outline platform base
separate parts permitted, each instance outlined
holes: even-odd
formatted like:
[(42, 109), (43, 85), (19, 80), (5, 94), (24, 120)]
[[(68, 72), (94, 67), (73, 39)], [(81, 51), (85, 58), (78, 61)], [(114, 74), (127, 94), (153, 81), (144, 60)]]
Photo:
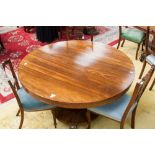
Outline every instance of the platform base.
[[(70, 109), (60, 108), (56, 108), (56, 113), (55, 115), (58, 120), (66, 124), (68, 124), (70, 129), (77, 129), (79, 124), (84, 123), (85, 123), (87, 127), (86, 111), (86, 109)], [(91, 113), (91, 120), (95, 119), (98, 115), (97, 115), (93, 113)]]

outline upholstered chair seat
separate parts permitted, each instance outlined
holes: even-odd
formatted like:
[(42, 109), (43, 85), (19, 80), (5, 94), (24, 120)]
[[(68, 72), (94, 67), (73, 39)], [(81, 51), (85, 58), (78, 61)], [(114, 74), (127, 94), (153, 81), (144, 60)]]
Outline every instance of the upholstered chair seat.
[(143, 46), (146, 38), (146, 34), (142, 31), (132, 27), (125, 27), (123, 30), (121, 25), (120, 27), (119, 25), (119, 37), (117, 49), (119, 49), (120, 44), (123, 39), (123, 41), (121, 45), (122, 48), (125, 42), (125, 40), (127, 40), (135, 43), (139, 45), (137, 47), (135, 59), (137, 60), (138, 58), (138, 52), (141, 44), (142, 46), (142, 52), (143, 50)]
[(137, 29), (129, 28), (125, 29), (122, 31), (121, 37), (133, 42), (137, 43), (141, 43), (143, 41), (145, 34), (144, 32)]
[(20, 99), (22, 105), (25, 111), (40, 110), (46, 110), (51, 108), (51, 109), (55, 107), (56, 106), (52, 105), (46, 104), (34, 98), (27, 93), (24, 89), (25, 88), (20, 88), (17, 92), (18, 95)]
[[(121, 121), (123, 115), (125, 110), (127, 107), (131, 98), (128, 94), (123, 95), (122, 97), (110, 104), (105, 105), (100, 107), (93, 108), (89, 108), (88, 110), (93, 112), (107, 117), (118, 121)], [(132, 112), (134, 108), (136, 105), (137, 104), (133, 104), (133, 106), (130, 110), (130, 112)]]
[(146, 61), (151, 65), (155, 65), (155, 56), (151, 54), (152, 55), (148, 55), (146, 58)]

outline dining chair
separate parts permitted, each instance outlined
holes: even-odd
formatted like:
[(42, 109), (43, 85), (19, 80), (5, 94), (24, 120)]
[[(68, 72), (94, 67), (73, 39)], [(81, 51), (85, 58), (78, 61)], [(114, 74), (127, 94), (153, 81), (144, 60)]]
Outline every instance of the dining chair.
[(13, 79), (13, 83), (9, 78), (8, 82), (14, 94), (18, 104), (19, 108), (18, 112), (17, 112), (16, 116), (20, 116), (18, 115), (21, 114), (21, 118), (20, 122), (19, 129), (21, 129), (23, 124), (24, 118), (24, 111), (29, 112), (42, 111), (47, 110), (51, 110), (51, 111), (53, 115), (53, 118), (55, 129), (57, 126), (55, 114), (55, 108), (57, 108), (53, 105), (46, 104), (34, 98), (29, 94), (26, 91), (23, 87), (20, 87), (17, 77), (13, 69), (13, 67), (10, 59), (5, 61), (2, 64), (4, 71), (6, 71), (6, 67), (7, 68), (9, 67), (12, 74)]
[[(150, 33), (150, 28), (148, 25), (147, 29), (146, 40), (146, 46), (145, 53), (146, 57), (144, 59), (143, 65), (140, 73), (139, 78), (141, 78), (144, 72), (146, 65), (147, 64), (148, 64), (153, 68), (155, 69), (155, 44), (154, 39), (155, 41), (155, 35), (152, 40), (149, 39)], [(149, 90), (153, 90), (152, 89), (155, 83), (155, 77), (153, 81), (153, 82), (150, 87)]]
[(91, 37), (91, 41), (95, 40), (94, 39), (94, 35), (95, 36), (99, 34), (99, 32), (96, 28), (95, 26), (85, 26), (83, 32), (85, 35), (89, 35)]
[(122, 40), (124, 41), (122, 42), (121, 46), (122, 48), (125, 42), (125, 40), (127, 40), (138, 44), (138, 47), (137, 47), (135, 59), (137, 60), (138, 56), (138, 52), (141, 44), (142, 44), (142, 49), (143, 51), (143, 47), (145, 39), (145, 33), (142, 31), (135, 28), (128, 27), (126, 26), (123, 30), (121, 25), (120, 27), (119, 25), (119, 39), (117, 49), (118, 49)]
[[(85, 40), (84, 33), (84, 31), (85, 27), (83, 26), (66, 26), (60, 33), (60, 38), (62, 38), (61, 35), (62, 37), (64, 33), (65, 35), (67, 40)], [(91, 40), (92, 42), (93, 40), (93, 35), (94, 35), (92, 32), (90, 35), (89, 33)]]
[(150, 80), (153, 73), (154, 68), (151, 68), (147, 74), (138, 82), (137, 82), (134, 90), (132, 96), (130, 96), (127, 94), (124, 95), (118, 99), (111, 103), (100, 107), (90, 108), (87, 109), (86, 116), (88, 124), (88, 128), (92, 127), (91, 126), (91, 117), (90, 112), (92, 112), (106, 117), (116, 121), (120, 123), (120, 128), (123, 129), (124, 127), (124, 125), (129, 113), (132, 113), (131, 120), (131, 128), (135, 129), (135, 120), (136, 112), (138, 104), (138, 103), (146, 88)]
[(66, 32), (67, 40), (73, 40), (71, 39), (78, 40), (84, 40), (85, 38), (84, 39), (83, 27), (81, 26), (71, 26), (66, 28)]

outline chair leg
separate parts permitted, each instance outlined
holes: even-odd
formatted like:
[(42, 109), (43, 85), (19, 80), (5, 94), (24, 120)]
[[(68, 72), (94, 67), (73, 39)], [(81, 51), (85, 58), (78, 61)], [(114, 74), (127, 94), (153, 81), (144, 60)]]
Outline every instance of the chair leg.
[(51, 112), (52, 112), (54, 124), (55, 128), (57, 128), (56, 118), (55, 113), (55, 109), (52, 109)]
[(141, 44), (138, 44), (137, 50), (136, 51), (136, 55), (135, 59), (137, 60), (138, 56), (138, 52)]
[(151, 91), (155, 83), (155, 77), (149, 89)]
[(86, 128), (90, 129), (91, 127), (91, 115), (89, 110), (87, 110), (86, 113), (86, 118), (88, 123), (88, 127)]
[(125, 121), (121, 121), (123, 122), (120, 122), (120, 129), (124, 129), (124, 127)]
[(17, 116), (19, 116), (20, 113), (20, 109), (19, 109), (16, 115)]
[(146, 65), (146, 62), (147, 64), (146, 59), (143, 64), (143, 66), (141, 72), (139, 76), (139, 80), (142, 76)]
[(121, 45), (121, 47), (123, 47), (125, 42), (125, 39), (123, 39), (123, 41)]
[(121, 39), (121, 38), (119, 38), (117, 48), (118, 50), (120, 45)]
[(93, 35), (91, 33), (91, 40), (93, 43)]
[(135, 129), (135, 118), (136, 114), (137, 106), (136, 106), (132, 113), (131, 120), (131, 128), (134, 129)]
[(23, 124), (24, 118), (24, 112), (25, 111), (21, 110), (21, 119), (19, 127), (19, 129), (21, 129)]
[(68, 31), (66, 31), (66, 40), (69, 41), (70, 39), (70, 35)]
[(61, 40), (62, 36), (61, 32), (58, 32), (58, 39)]
[(142, 46), (142, 51), (145, 49), (143, 48), (145, 44), (145, 41), (143, 41)]

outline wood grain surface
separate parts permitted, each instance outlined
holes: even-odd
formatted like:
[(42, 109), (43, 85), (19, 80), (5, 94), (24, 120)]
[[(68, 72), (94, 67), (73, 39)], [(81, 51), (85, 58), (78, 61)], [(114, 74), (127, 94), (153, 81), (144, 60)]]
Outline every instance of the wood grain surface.
[(118, 50), (110, 46), (95, 42), (93, 43), (90, 41), (84, 41), (74, 40), (72, 41), (64, 41), (51, 44), (42, 47), (34, 50), (29, 53), (20, 63), (18, 73), (19, 79), (26, 91), (36, 98), (46, 103), (50, 104), (54, 104), (59, 107), (68, 108), (85, 108), (98, 106), (109, 103), (113, 100), (116, 99), (125, 93), (133, 82), (135, 73), (134, 66), (132, 62), (125, 54)]

